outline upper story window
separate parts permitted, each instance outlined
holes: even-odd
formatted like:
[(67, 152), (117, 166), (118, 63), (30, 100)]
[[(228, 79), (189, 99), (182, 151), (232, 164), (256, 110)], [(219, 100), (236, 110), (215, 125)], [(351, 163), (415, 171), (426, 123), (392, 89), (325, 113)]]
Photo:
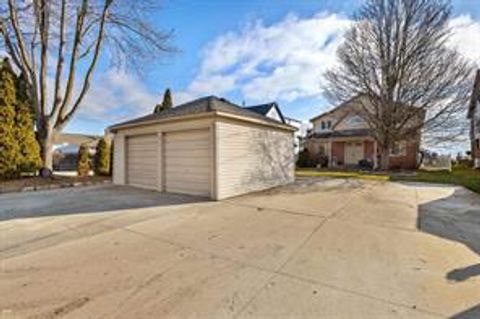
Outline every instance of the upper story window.
[(332, 121), (328, 120), (329, 121), (321, 121), (321, 130), (328, 130), (332, 128)]
[(356, 125), (363, 124), (364, 122), (364, 121), (360, 116), (356, 115), (349, 117), (347, 121), (348, 123), (348, 124), (352, 125)]

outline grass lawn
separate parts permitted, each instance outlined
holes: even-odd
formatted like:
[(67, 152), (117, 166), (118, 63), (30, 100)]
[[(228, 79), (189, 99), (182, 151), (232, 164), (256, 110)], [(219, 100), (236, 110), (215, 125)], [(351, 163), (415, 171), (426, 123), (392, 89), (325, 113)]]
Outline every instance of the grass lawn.
[(413, 176), (391, 175), (389, 180), (396, 181), (401, 181), (424, 182), (432, 183), (451, 184), (460, 185), (465, 187), (475, 192), (480, 193), (480, 170), (476, 170), (468, 168), (454, 168), (452, 172), (444, 171), (433, 172), (423, 171), (417, 171), (417, 174)]
[(295, 175), (302, 177), (321, 177), (344, 178), (357, 178), (374, 180), (393, 181), (425, 182), (430, 183), (451, 184), (460, 185), (478, 193), (480, 193), (480, 170), (476, 170), (468, 168), (454, 168), (452, 172), (444, 171), (437, 171), (435, 172), (418, 170), (412, 174), (403, 174), (394, 172), (388, 173), (375, 173), (355, 171), (327, 170), (318, 170), (311, 168), (298, 168)]
[(321, 177), (344, 178), (357, 178), (375, 180), (381, 180), (385, 181), (390, 179), (389, 174), (377, 173), (363, 172), (359, 171), (339, 170), (319, 170), (312, 168), (298, 168), (296, 171), (296, 175), (302, 177)]

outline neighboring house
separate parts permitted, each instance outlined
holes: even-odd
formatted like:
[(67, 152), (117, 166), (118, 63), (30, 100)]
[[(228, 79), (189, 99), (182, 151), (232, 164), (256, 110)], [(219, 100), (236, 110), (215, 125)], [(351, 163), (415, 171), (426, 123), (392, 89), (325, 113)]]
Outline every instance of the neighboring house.
[(186, 103), (159, 113), (149, 115), (112, 126), (110, 130), (114, 136), (113, 183), (124, 184), (167, 192), (206, 196), (216, 200), (294, 182), (294, 161), (293, 138), (295, 128), (284, 123), (214, 96), (209, 96)]
[(480, 70), (478, 70), (476, 76), (471, 98), (469, 108), (468, 115), (468, 119), (470, 119), (470, 127), (471, 149), (471, 153), (475, 168), (480, 168)]
[(78, 153), (80, 145), (84, 144), (88, 145), (90, 153), (93, 157), (96, 151), (96, 147), (101, 136), (67, 133), (56, 133), (53, 138), (54, 147), (53, 164), (53, 169), (59, 171), (71, 171), (77, 169), (77, 165)]
[(285, 119), (277, 103), (273, 102), (272, 103), (262, 104), (260, 105), (244, 107), (244, 109), (246, 109), (262, 115), (269, 118), (273, 119), (282, 123), (286, 123)]
[(305, 139), (307, 135), (308, 125), (308, 124), (298, 120), (286, 117), (285, 118), (285, 122), (290, 125), (296, 128), (297, 129), (295, 133), (295, 154), (297, 154), (302, 151), (304, 150), (305, 144)]
[[(313, 128), (307, 137), (306, 146), (312, 156), (319, 158), (322, 156), (329, 167), (358, 167), (360, 160), (367, 160), (376, 168), (379, 162), (379, 155), (377, 143), (374, 137), (373, 131), (366, 122), (360, 115), (362, 109), (359, 105), (359, 99), (364, 97), (358, 96), (342, 104), (327, 112), (321, 114), (315, 117), (310, 120), (313, 125)], [(420, 133), (412, 139), (397, 142), (390, 152), (390, 169), (411, 169), (416, 168), (420, 141)]]
[(304, 142), (307, 132), (307, 125), (301, 121), (291, 118), (285, 117), (282, 113), (277, 103), (274, 102), (260, 105), (245, 107), (244, 108), (249, 110), (260, 114), (267, 117), (292, 126), (296, 128), (295, 137), (295, 155), (302, 151), (304, 146)]

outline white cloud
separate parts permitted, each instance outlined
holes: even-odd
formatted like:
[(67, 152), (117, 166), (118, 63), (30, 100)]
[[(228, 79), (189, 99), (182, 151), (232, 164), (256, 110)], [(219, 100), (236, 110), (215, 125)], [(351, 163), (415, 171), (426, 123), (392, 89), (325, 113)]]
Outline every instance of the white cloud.
[(199, 73), (187, 89), (185, 93), (190, 96), (196, 96), (212, 94), (221, 94), (238, 89), (248, 101), (256, 101), (279, 100), (292, 101), (299, 98), (314, 97), (321, 94), (320, 83), (321, 77), (325, 70), (335, 64), (335, 52), (342, 38), (343, 33), (350, 26), (351, 21), (338, 15), (321, 13), (310, 18), (302, 19), (296, 15), (290, 14), (280, 22), (267, 26), (260, 20), (247, 26), (238, 33), (230, 32), (217, 38), (204, 49), (202, 62)]
[[(229, 32), (220, 36), (205, 47), (199, 72), (189, 86), (181, 95), (186, 98), (190, 98), (213, 94), (221, 95), (233, 91), (239, 91), (249, 103), (276, 100), (290, 102), (303, 98), (319, 98), (322, 93), (322, 77), (325, 71), (336, 63), (336, 50), (341, 43), (344, 32), (351, 26), (352, 21), (336, 14), (321, 13), (309, 18), (301, 18), (294, 14), (289, 15), (280, 22), (267, 26), (261, 20), (248, 25), (238, 32)], [(475, 20), (469, 15), (463, 15), (452, 19), (451, 24), (453, 33), (449, 43), (466, 57), (475, 61), (480, 61), (480, 22)]]
[(451, 21), (450, 25), (452, 29), (452, 36), (450, 40), (450, 45), (456, 48), (463, 55), (468, 58), (477, 63), (478, 67), (480, 67), (480, 21), (476, 21), (469, 15), (462, 15), (455, 18)]
[(153, 94), (143, 85), (141, 81), (125, 73), (109, 70), (98, 77), (85, 98), (79, 111), (79, 117), (92, 120), (108, 120), (114, 122), (146, 114), (153, 111), (154, 105), (159, 102), (161, 97)]
[[(267, 26), (260, 20), (247, 25), (238, 32), (229, 32), (220, 36), (205, 46), (202, 55), (198, 73), (185, 90), (174, 93), (175, 104), (179, 104), (200, 96), (215, 94), (220, 96), (235, 91), (241, 93), (248, 103), (266, 102), (275, 100), (289, 102), (304, 98), (320, 98), (322, 93), (322, 74), (336, 63), (336, 50), (341, 43), (344, 32), (348, 29), (352, 21), (340, 15), (321, 13), (308, 18), (302, 18), (292, 13), (279, 22)], [(127, 74), (111, 70), (99, 76), (92, 87), (79, 111), (79, 116), (85, 119), (101, 119), (115, 122), (151, 112), (153, 106), (161, 100), (161, 94), (152, 94), (141, 81)], [(458, 49), (464, 56), (480, 62), (480, 23), (467, 14), (454, 18), (451, 22), (453, 34), (449, 43)]]

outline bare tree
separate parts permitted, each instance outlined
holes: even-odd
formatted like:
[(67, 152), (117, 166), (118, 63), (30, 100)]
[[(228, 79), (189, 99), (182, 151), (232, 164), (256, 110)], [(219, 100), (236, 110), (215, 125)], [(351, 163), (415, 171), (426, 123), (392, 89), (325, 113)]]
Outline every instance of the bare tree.
[(100, 55), (104, 53), (111, 66), (139, 70), (141, 66), (159, 58), (164, 53), (173, 51), (168, 45), (172, 32), (166, 32), (158, 29), (153, 22), (152, 15), (159, 8), (147, 0), (138, 1), (122, 0), (4, 0), (0, 5), (0, 44), (7, 53), (14, 65), (23, 75), (29, 87), (29, 93), (35, 113), (36, 127), (41, 145), (43, 162), (45, 167), (52, 169), (52, 138), (55, 131), (61, 131), (77, 111), (90, 88), (93, 75), (99, 63)]
[(451, 32), (448, 25), (451, 14), (451, 6), (448, 0), (367, 0), (355, 17), (356, 22), (346, 34), (344, 43), (340, 46), (337, 53), (340, 64), (326, 73), (327, 86), (325, 95), (334, 102), (344, 102), (359, 94), (367, 98), (361, 100), (360, 114), (371, 127), (377, 141), (381, 157), (380, 164), (381, 169), (387, 169), (389, 165), (389, 151), (395, 142), (415, 136), (420, 132), (429, 137), (434, 137), (438, 140), (449, 140), (465, 132), (467, 126), (462, 123), (466, 109), (469, 89), (471, 85), (472, 66), (454, 50), (446, 46)]

